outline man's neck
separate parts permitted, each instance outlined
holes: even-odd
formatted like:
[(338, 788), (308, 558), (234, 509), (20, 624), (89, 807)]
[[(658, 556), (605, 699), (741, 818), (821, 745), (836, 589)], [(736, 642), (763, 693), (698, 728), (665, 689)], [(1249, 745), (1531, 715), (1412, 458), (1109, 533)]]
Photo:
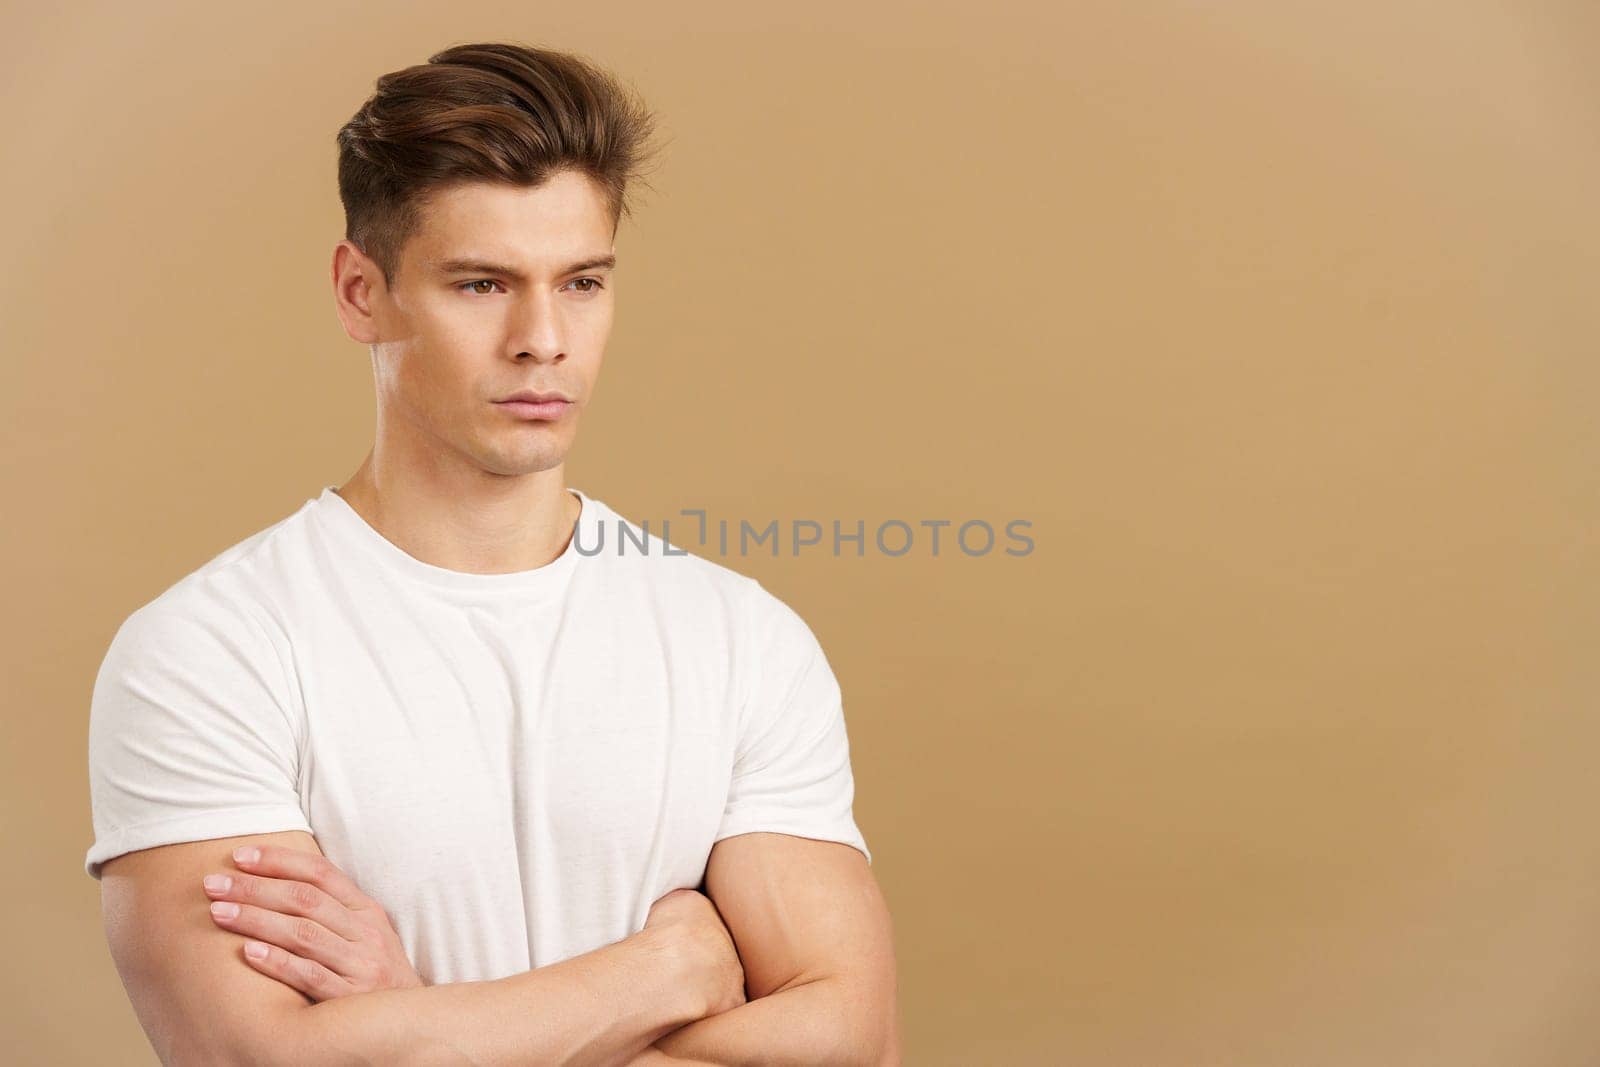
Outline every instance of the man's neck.
[(478, 474), (465, 486), (410, 477), (385, 477), (375, 473), (371, 455), (356, 473), (334, 491), (378, 533), (417, 560), (449, 570), (479, 574), (511, 573), (544, 567), (560, 556), (571, 540), (582, 503), (565, 485), (563, 466), (517, 478)]

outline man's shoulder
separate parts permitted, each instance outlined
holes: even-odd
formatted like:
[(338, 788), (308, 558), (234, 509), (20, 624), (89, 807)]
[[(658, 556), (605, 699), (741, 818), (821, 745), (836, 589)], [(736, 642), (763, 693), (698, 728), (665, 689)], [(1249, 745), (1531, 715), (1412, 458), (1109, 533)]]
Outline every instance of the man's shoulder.
[(688, 609), (696, 600), (696, 592), (711, 593), (737, 615), (740, 629), (761, 641), (809, 648), (817, 642), (810, 626), (793, 605), (757, 578), (709, 556), (716, 544), (716, 537), (702, 538), (692, 517), (684, 524), (672, 520), (668, 529), (656, 522), (633, 522), (602, 502), (596, 512), (605, 521), (604, 555), (613, 556), (628, 575), (653, 586), (670, 583), (680, 605)]
[(713, 614), (727, 621), (733, 633), (747, 637), (757, 645), (785, 648), (809, 654), (818, 645), (813, 629), (786, 597), (770, 589), (760, 580), (710, 556), (717, 544), (714, 533), (707, 544), (700, 544), (692, 518), (680, 535), (680, 522), (672, 521), (668, 530), (654, 522), (634, 522), (603, 503), (595, 510), (605, 526), (603, 551), (595, 553), (593, 542), (601, 537), (595, 530), (586, 530), (585, 552), (607, 558), (610, 572), (629, 588), (648, 593), (657, 613), (666, 611), (676, 618), (690, 617), (702, 622)]
[(596, 507), (595, 522), (584, 531), (579, 547), (581, 554), (603, 558), (631, 577), (655, 583), (685, 582), (692, 585), (709, 587), (738, 596), (746, 595), (749, 586), (758, 584), (755, 579), (711, 558), (703, 537), (697, 537), (695, 520), (681, 516), (660, 520), (648, 518), (634, 521), (603, 501), (591, 498)]
[(220, 550), (134, 608), (121, 622), (115, 641), (158, 647), (177, 640), (186, 633), (209, 631), (214, 637), (226, 634), (249, 635), (253, 641), (263, 635), (263, 621), (275, 616), (273, 585), (283, 580), (283, 552), (304, 510), (281, 518)]

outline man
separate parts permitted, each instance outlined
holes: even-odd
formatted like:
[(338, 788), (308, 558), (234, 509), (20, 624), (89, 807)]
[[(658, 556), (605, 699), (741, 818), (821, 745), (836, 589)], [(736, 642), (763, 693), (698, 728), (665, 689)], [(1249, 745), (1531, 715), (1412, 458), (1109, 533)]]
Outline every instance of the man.
[(853, 783), (839, 687), (814, 635), (797, 614), (752, 579), (651, 536), (564, 480), (564, 461), (594, 391), (615, 305), (615, 235), (653, 120), (612, 78), (572, 55), (502, 44), (459, 45), (378, 81), (376, 93), (340, 132), (339, 184), (348, 226), (331, 264), (338, 314), (349, 336), (370, 347), (378, 402), (376, 443), (354, 476), (209, 561), (129, 616), (115, 635), (94, 685), (89, 754), (96, 839), (84, 862), (102, 883), (107, 939), (141, 1023), (165, 1063), (898, 1064), (900, 1056), (890, 919), (852, 813)]

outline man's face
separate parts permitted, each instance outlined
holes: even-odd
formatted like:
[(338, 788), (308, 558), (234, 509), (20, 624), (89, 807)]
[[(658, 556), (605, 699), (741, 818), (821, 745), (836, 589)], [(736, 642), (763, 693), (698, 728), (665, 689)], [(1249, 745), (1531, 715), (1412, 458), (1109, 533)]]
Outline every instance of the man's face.
[[(562, 465), (575, 437), (580, 414), (593, 393), (613, 318), (613, 221), (601, 191), (585, 176), (565, 170), (534, 189), (478, 181), (437, 191), (425, 201), (422, 226), (403, 247), (394, 288), (372, 287), (372, 317), (378, 339), (372, 345), (380, 431), (390, 461), (452, 466), (461, 460), (491, 474), (518, 476)], [(523, 390), (559, 394), (571, 400), (554, 417), (533, 417), (497, 402)]]

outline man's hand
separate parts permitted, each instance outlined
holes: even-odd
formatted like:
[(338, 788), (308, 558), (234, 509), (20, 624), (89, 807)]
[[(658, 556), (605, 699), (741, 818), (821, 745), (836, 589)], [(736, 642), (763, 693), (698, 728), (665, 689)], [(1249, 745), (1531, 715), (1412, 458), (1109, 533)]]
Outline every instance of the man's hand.
[(669, 892), (651, 905), (645, 924), (645, 930), (654, 930), (682, 952), (705, 993), (706, 1017), (730, 1010), (746, 1003), (745, 976), (734, 942), (716, 907), (706, 895), (693, 889), (681, 888)]
[[(291, 848), (269, 846), (235, 850), (234, 861), (241, 871), (207, 875), (203, 884), (216, 925), (257, 940), (245, 942), (245, 959), (258, 970), (319, 1002), (362, 992), (423, 986), (383, 908), (323, 855)], [(260, 959), (251, 953), (263, 949)]]

